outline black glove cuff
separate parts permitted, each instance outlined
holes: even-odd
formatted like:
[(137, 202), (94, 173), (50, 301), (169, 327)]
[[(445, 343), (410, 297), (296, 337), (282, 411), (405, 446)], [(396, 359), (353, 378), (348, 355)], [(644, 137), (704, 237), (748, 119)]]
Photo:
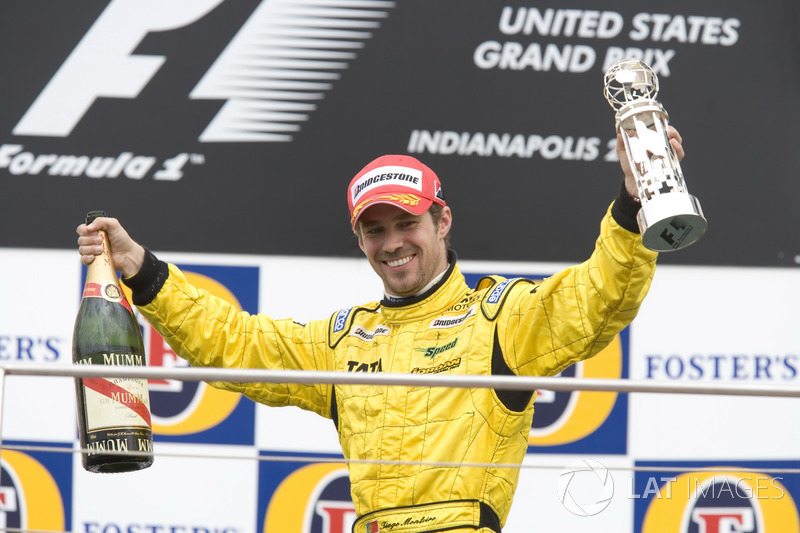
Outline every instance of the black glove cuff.
[(133, 298), (133, 304), (137, 306), (143, 306), (149, 304), (155, 297), (161, 289), (169, 276), (168, 263), (158, 260), (154, 254), (145, 248), (145, 257), (141, 268), (138, 273), (129, 278), (122, 278), (123, 283), (129, 287), (132, 291)]
[(640, 233), (638, 223), (636, 218), (637, 214), (641, 208), (641, 203), (636, 199), (630, 196), (627, 191), (624, 180), (623, 179), (618, 196), (611, 208), (611, 212), (612, 216), (617, 223), (624, 228), (634, 233)]

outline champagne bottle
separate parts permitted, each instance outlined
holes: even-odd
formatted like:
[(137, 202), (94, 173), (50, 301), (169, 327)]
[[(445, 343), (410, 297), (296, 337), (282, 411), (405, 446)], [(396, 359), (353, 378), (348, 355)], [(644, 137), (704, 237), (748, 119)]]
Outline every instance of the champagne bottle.
[[(134, 471), (149, 467), (152, 463), (152, 431), (147, 380), (138, 378), (87, 378), (76, 378), (78, 420), (83, 467), (88, 471), (105, 473)], [(100, 231), (103, 241), (103, 253), (88, 266), (82, 299), (73, 331), (73, 364), (145, 366), (144, 346), (139, 327), (127, 298), (121, 289), (112, 261), (108, 238), (104, 231)], [(87, 216), (87, 224), (99, 217), (107, 216), (103, 211), (92, 211)]]

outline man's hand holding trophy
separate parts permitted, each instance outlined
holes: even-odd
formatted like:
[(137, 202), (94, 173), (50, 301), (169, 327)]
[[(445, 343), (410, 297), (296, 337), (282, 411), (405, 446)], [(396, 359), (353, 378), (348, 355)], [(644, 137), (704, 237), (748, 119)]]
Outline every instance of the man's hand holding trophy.
[(698, 200), (688, 193), (678, 157), (668, 141), (668, 114), (656, 99), (659, 88), (658, 78), (648, 65), (638, 59), (623, 59), (610, 67), (604, 77), (605, 97), (616, 113), (616, 128), (622, 137), (630, 166), (635, 178), (642, 207), (638, 214), (637, 219), (644, 245), (654, 251), (671, 251), (687, 247), (702, 237), (708, 227)]

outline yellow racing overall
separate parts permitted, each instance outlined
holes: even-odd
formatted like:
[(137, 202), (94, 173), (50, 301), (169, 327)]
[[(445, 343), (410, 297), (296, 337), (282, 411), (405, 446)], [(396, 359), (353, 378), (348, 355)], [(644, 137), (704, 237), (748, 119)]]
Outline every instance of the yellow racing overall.
[[(134, 302), (177, 354), (197, 366), (237, 368), (409, 373), (424, 374), (549, 376), (600, 351), (634, 318), (654, 276), (656, 254), (644, 248), (639, 235), (619, 225), (611, 207), (602, 221), (600, 237), (589, 260), (537, 283), (523, 279), (484, 278), (475, 289), (468, 288), (452, 254), (449, 271), (434, 288), (406, 303), (375, 302), (336, 312), (328, 319), (301, 324), (237, 311), (230, 304), (190, 285), (175, 266), (161, 263), (148, 253), (149, 266), (127, 283), (134, 288)], [(534, 403), (532, 392), (411, 386), (216, 383), (212, 385), (239, 392), (258, 402), (273, 406), (297, 406), (334, 420), (345, 459), (370, 461), (349, 463), (352, 496), (358, 518), (354, 532), (499, 531), (507, 518), (520, 471), (507, 465), (519, 464), (526, 453)]]

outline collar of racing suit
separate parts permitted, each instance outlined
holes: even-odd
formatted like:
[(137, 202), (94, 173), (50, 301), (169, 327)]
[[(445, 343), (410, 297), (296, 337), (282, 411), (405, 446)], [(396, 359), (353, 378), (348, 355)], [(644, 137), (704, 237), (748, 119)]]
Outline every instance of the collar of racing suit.
[(380, 312), (386, 317), (387, 321), (397, 323), (418, 320), (437, 316), (444, 310), (450, 307), (464, 297), (469, 290), (457, 264), (456, 253), (452, 250), (448, 250), (448, 256), (449, 267), (439, 282), (423, 293), (419, 295), (397, 301), (393, 301), (385, 298), (380, 302), (381, 306)]

